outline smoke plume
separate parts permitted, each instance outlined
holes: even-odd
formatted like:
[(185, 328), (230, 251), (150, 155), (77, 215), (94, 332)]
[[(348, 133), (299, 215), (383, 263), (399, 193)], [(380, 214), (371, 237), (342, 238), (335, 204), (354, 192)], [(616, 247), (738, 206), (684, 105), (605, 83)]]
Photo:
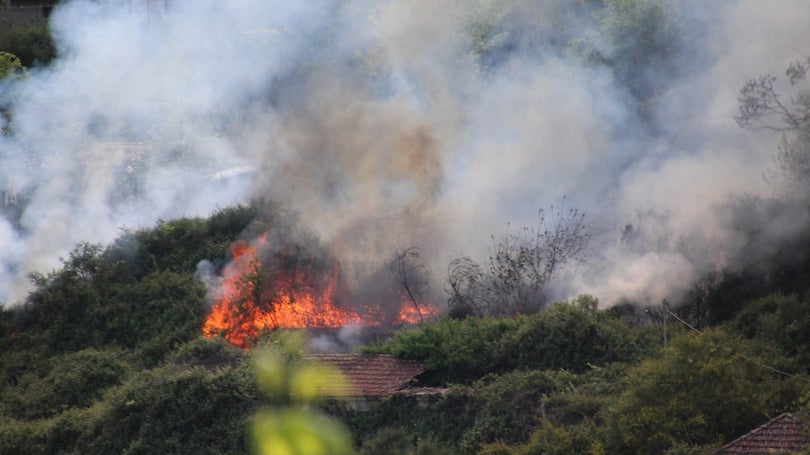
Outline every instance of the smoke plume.
[[(593, 234), (586, 264), (566, 274), (555, 290), (557, 298), (590, 292), (607, 305), (624, 298), (653, 302), (680, 293), (693, 279), (738, 255), (739, 241), (722, 207), (732, 195), (769, 195), (775, 190), (763, 180), (778, 138), (767, 132), (744, 132), (734, 123), (738, 90), (746, 79), (779, 70), (798, 57), (810, 29), (810, 6), (801, 0), (712, 2), (695, 1), (664, 2), (653, 31), (624, 37), (610, 15), (620, 2), (495, 0), (341, 1), (111, 1), (68, 0), (54, 10), (51, 19), (59, 56), (50, 66), (31, 70), (26, 78), (0, 86), (0, 104), (10, 111), (12, 134), (0, 137), (0, 182), (7, 188), (6, 217), (0, 220), (0, 302), (18, 303), (28, 292), (27, 274), (52, 270), (78, 241), (109, 242), (122, 227), (137, 228), (180, 216), (205, 216), (218, 208), (264, 195), (280, 200), (300, 212), (305, 223), (332, 245), (354, 283), (365, 280), (399, 245), (419, 245), (434, 271), (444, 271), (451, 259), (464, 255), (484, 260), (495, 236), (512, 226), (532, 226), (538, 210), (562, 202), (585, 213)], [(785, 226), (803, 225), (806, 220), (791, 221), (782, 215)]]

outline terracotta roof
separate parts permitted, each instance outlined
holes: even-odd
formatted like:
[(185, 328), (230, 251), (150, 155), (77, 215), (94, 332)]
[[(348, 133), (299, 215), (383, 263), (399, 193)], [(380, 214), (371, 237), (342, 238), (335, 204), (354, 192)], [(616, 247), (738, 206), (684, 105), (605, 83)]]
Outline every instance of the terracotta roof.
[(337, 368), (348, 378), (348, 384), (342, 384), (338, 381), (328, 390), (323, 395), (338, 396), (352, 396), (375, 397), (394, 395), (402, 390), (412, 382), (417, 376), (425, 371), (424, 363), (398, 358), (392, 355), (321, 354), (306, 356), (310, 359), (322, 362)]
[(748, 433), (730, 442), (713, 453), (717, 455), (730, 455), (734, 454), (757, 455), (769, 455), (783, 453), (791, 453), (800, 451), (810, 446), (810, 434), (806, 423), (790, 413), (783, 413)]

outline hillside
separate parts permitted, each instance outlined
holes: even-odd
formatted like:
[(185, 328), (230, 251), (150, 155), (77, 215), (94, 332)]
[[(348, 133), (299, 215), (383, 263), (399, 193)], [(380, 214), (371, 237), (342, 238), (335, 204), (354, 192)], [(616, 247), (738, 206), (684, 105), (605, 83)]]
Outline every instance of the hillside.
[[(512, 316), (470, 316), (455, 320), (446, 316), (395, 332), (391, 337), (360, 349), (424, 361), (428, 371), (421, 377), (422, 385), (450, 387), (450, 392), (421, 403), (401, 395), (383, 399), (367, 411), (356, 411), (338, 401), (321, 405), (348, 426), (361, 453), (379, 453), (381, 443), (396, 453), (559, 453), (693, 453), (729, 441), (784, 410), (802, 410), (808, 397), (807, 360), (808, 306), (799, 293), (773, 287), (745, 302), (726, 322), (697, 330), (676, 319), (677, 313), (688, 314), (688, 307), (675, 308), (668, 317), (666, 350), (662, 346), (662, 321), (632, 305), (598, 310), (596, 300), (589, 296), (554, 304), (532, 314)], [(273, 403), (259, 390), (250, 355), (219, 338), (202, 337), (207, 291), (195, 277), (200, 260), (228, 257), (228, 248), (248, 227), (261, 223), (285, 224), (282, 210), (272, 220), (255, 205), (223, 209), (208, 218), (165, 221), (149, 229), (125, 233), (109, 246), (79, 244), (60, 269), (34, 278), (36, 289), (24, 305), (2, 309), (2, 384), (0, 453), (245, 453), (250, 445), (249, 420), (260, 407)], [(721, 294), (728, 284), (720, 281), (707, 295)]]
[[(471, 0), (153, 1), (65, 0), (44, 5), (11, 0), (0, 5), (0, 454), (185, 454), (362, 455), (707, 454), (787, 411), (797, 434), (810, 408), (810, 91), (808, 83), (810, 12), (802, 0)], [(349, 364), (369, 381), (390, 382), (361, 397), (347, 381)], [(315, 353), (336, 355), (320, 364)]]

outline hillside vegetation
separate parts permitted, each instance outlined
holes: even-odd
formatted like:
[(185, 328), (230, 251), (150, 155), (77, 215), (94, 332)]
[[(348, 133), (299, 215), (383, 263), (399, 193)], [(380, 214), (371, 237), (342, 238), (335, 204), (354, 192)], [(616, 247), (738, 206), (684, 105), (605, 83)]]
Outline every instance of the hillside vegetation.
[[(300, 190), (288, 182), (308, 187), (301, 199), (334, 202), (336, 212), (349, 211), (345, 201), (369, 193), (395, 201), (411, 192), (425, 197), (374, 215), (413, 214), (415, 227), (447, 206), (431, 205), (437, 195), (460, 190), (383, 171), (391, 160), (354, 147), (445, 147), (444, 139), (466, 149), (481, 136), (465, 131), (434, 137), (415, 127), (418, 133), (355, 139), (402, 121), (397, 101), (404, 98), (441, 118), (439, 132), (516, 111), (515, 121), (537, 114), (526, 107), (496, 109), (500, 103), (486, 97), (473, 113), (447, 115), (428, 100), (434, 93), (458, 106), (477, 89), (454, 96), (443, 77), (434, 80), (433, 63), (413, 46), (401, 59), (432, 75), (423, 80), (399, 68), (383, 68), (385, 46), (374, 43), (344, 62), (330, 53), (352, 46), (327, 26), (301, 62), (282, 52), (285, 71), (247, 93), (225, 84), (245, 106), (225, 103), (226, 119), (203, 116), (204, 129), (161, 132), (172, 155), (221, 139), (228, 150), (243, 147), (280, 183), (252, 182), (267, 197), (215, 210), (210, 216), (166, 219), (139, 229), (124, 229), (110, 244), (79, 242), (55, 269), (31, 274), (32, 292), (19, 302), (0, 302), (0, 455), (155, 454), (241, 454), (257, 452), (253, 426), (295, 426), (297, 417), (328, 414), (324, 429), (345, 427), (352, 438), (341, 449), (321, 452), (371, 455), (706, 454), (783, 412), (810, 412), (810, 99), (806, 78), (810, 58), (787, 64), (781, 86), (774, 75), (746, 74), (737, 99), (739, 135), (756, 128), (779, 143), (776, 148), (767, 192), (714, 196), (690, 221), (636, 206), (638, 218), (592, 229), (584, 211), (566, 208), (540, 212), (537, 225), (492, 238), (490, 257), (481, 264), (464, 255), (447, 264), (447, 275), (429, 284), (424, 250), (404, 244), (369, 282), (391, 274), (402, 290), (372, 296), (406, 295), (414, 308), (436, 303), (442, 314), (413, 325), (379, 328), (354, 352), (388, 354), (425, 362), (419, 385), (442, 391), (425, 397), (392, 396), (359, 410), (340, 400), (294, 403), (267, 392), (260, 378), (262, 349), (282, 346), (283, 330), (259, 332), (252, 351), (231, 346), (223, 336), (204, 337), (202, 330), (212, 300), (206, 285), (222, 276), (236, 243), (271, 231), (277, 262), (240, 280), (242, 293), (266, 297), (286, 293), (292, 302), (296, 280), (266, 280), (288, 262), (295, 271), (311, 268), (317, 255), (333, 259), (327, 245), (306, 225), (328, 225), (334, 218), (307, 219), (273, 198)], [(490, 189), (493, 203), (522, 206), (503, 194), (512, 190), (536, 197), (538, 187), (518, 188), (546, 177), (551, 183), (585, 175), (584, 188), (605, 188), (605, 212), (634, 202), (624, 185), (639, 173), (650, 187), (671, 167), (702, 168), (726, 150), (746, 141), (723, 129), (716, 140), (694, 137), (716, 135), (692, 124), (717, 122), (717, 105), (708, 103), (712, 117), (690, 119), (674, 105), (715, 96), (715, 87), (690, 74), (703, 64), (701, 77), (730, 77), (707, 62), (717, 56), (694, 47), (719, 48), (729, 43), (705, 43), (716, 16), (686, 3), (652, 0), (548, 1), (547, 24), (532, 23), (533, 2), (503, 14), (489, 2), (481, 2), (457, 39), (475, 79), (485, 90), (509, 85), (510, 102), (523, 98), (524, 86), (511, 87), (508, 71), (525, 54), (550, 65), (529, 65), (516, 75), (520, 80), (564, 62), (561, 79), (577, 79), (577, 71), (599, 82), (575, 92), (591, 106), (567, 113), (552, 130), (562, 130), (592, 107), (602, 117), (593, 129), (608, 130), (580, 142), (574, 127), (562, 139), (603, 157), (574, 171), (503, 172), (512, 187), (499, 189), (488, 173), (521, 129), (497, 131), (483, 148), (494, 156), (473, 165), (466, 155), (449, 157), (461, 170), (437, 169), (446, 157), (406, 156), (402, 167), (463, 181), (466, 170), (485, 174), (470, 187)], [(0, 29), (0, 88), (41, 75), (57, 53), (46, 23)], [(25, 212), (67, 192), (90, 192), (99, 173), (72, 171), (78, 183), (37, 191), (49, 183), (32, 178), (17, 189), (8, 180), (0, 213), (3, 236), (28, 248), (34, 214)], [(631, 275), (610, 275), (628, 287), (667, 283), (669, 302), (632, 292), (615, 301), (598, 301), (595, 289), (551, 289), (569, 266), (588, 262), (587, 254), (619, 258), (604, 268), (632, 262)], [(109, 193), (59, 206), (70, 213), (83, 203), (111, 204), (104, 214), (152, 204), (128, 204), (160, 187), (142, 168), (109, 177)], [(50, 125), (83, 134), (80, 149), (97, 141), (149, 137), (128, 130), (134, 114), (121, 119), (94, 115), (91, 124)], [(20, 127), (19, 99), (0, 99), (0, 145), (26, 152), (35, 135)], [(293, 140), (276, 144), (286, 156), (303, 152), (295, 167), (275, 166), (264, 147), (289, 126)], [(243, 33), (259, 49), (271, 49), (288, 24)], [(148, 164), (171, 178), (199, 158), (191, 153), (183, 161)], [(371, 82), (356, 105), (347, 103), (355, 84), (340, 85), (350, 74)], [(35, 261), (24, 252), (1, 264), (12, 277)], [(431, 40), (432, 34), (394, 28), (392, 41)], [(479, 231), (471, 220), (442, 234), (465, 239)], [(323, 108), (329, 98), (315, 89), (333, 84), (346, 96), (331, 96), (340, 107)], [(66, 167), (46, 154), (26, 171)], [(255, 136), (245, 133), (253, 119), (277, 119)], [(588, 161), (564, 148), (549, 155), (556, 161)], [(642, 188), (656, 194), (680, 191), (671, 175), (663, 188)], [(224, 72), (231, 61), (217, 48), (211, 53), (224, 63), (206, 68)], [(209, 49), (187, 57), (191, 76)], [(118, 125), (120, 136), (95, 135), (106, 123)], [(680, 201), (706, 196), (699, 181)], [(393, 185), (363, 186), (360, 172)], [(357, 224), (390, 226), (363, 213)], [(355, 117), (355, 110), (376, 103), (386, 107)], [(330, 168), (349, 149), (357, 160)], [(93, 216), (78, 209), (58, 220), (70, 226), (71, 216)], [(338, 260), (321, 267), (338, 280)], [(321, 120), (331, 109), (351, 120)], [(296, 22), (288, 28), (304, 35), (314, 31)], [(150, 46), (177, 38), (168, 33), (146, 43)], [(708, 175), (691, 171), (676, 176), (685, 180)], [(190, 189), (214, 182), (206, 173)], [(397, 121), (372, 122), (382, 111)], [(647, 267), (665, 270), (640, 280)], [(563, 112), (565, 92), (551, 106)], [(558, 86), (539, 84), (538, 92), (554, 92)], [(181, 106), (186, 92), (165, 102)], [(435, 84), (442, 90), (419, 92), (420, 86)], [(312, 151), (339, 143), (324, 156)], [(316, 65), (308, 58), (329, 60), (328, 66)], [(625, 173), (601, 177), (619, 166)], [(32, 91), (47, 99), (48, 87)], [(154, 129), (170, 128), (158, 117)], [(212, 133), (194, 143), (199, 131)], [(246, 84), (258, 75), (236, 79)]]
[[(366, 352), (388, 353), (424, 361), (428, 369), (422, 385), (448, 387), (449, 392), (420, 403), (409, 397), (388, 397), (362, 413), (335, 401), (322, 405), (349, 427), (360, 453), (413, 453), (693, 453), (729, 441), (782, 411), (806, 409), (810, 313), (802, 288), (786, 294), (780, 289), (763, 287), (722, 323), (693, 330), (669, 316), (666, 350), (662, 345), (662, 326), (640, 308), (628, 306), (599, 310), (595, 298), (585, 295), (573, 301), (552, 304), (538, 312), (513, 316), (445, 318), (397, 331), (390, 339), (362, 348)], [(207, 219), (182, 219), (162, 222), (150, 229), (125, 233), (109, 246), (80, 244), (57, 271), (33, 278), (36, 288), (25, 305), (3, 309), (0, 345), (0, 415), (0, 454), (138, 453), (245, 453), (250, 447), (249, 421), (256, 410), (268, 402), (257, 386), (250, 356), (219, 339), (203, 339), (200, 331), (205, 315), (205, 288), (195, 277), (196, 263), (205, 258), (227, 258), (227, 246), (256, 221), (259, 211), (256, 205), (222, 209)], [(731, 275), (708, 292), (721, 301), (728, 283), (740, 278)], [(283, 210), (276, 210), (277, 223), (287, 216)]]

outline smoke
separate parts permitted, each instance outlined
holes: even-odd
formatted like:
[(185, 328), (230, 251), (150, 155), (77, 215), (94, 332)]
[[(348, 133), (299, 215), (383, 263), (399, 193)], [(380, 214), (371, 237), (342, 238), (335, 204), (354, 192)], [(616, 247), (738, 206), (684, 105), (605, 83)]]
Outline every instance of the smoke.
[[(0, 301), (15, 303), (26, 296), (28, 273), (49, 271), (79, 241), (109, 242), (122, 226), (137, 228), (180, 216), (204, 216), (218, 208), (260, 196), (280, 199), (300, 212), (305, 223), (334, 247), (352, 284), (364, 281), (401, 245), (418, 245), (434, 271), (443, 271), (455, 256), (486, 258), (492, 239), (512, 226), (532, 226), (538, 210), (561, 202), (585, 212), (593, 234), (587, 265), (570, 271), (554, 291), (559, 298), (589, 292), (608, 305), (623, 298), (653, 301), (678, 294), (692, 279), (737, 255), (740, 241), (722, 207), (734, 193), (767, 196), (773, 190), (763, 179), (778, 138), (765, 132), (742, 132), (734, 122), (737, 90), (747, 78), (781, 69), (797, 57), (810, 29), (810, 8), (803, 1), (668, 2), (651, 35), (609, 35), (623, 24), (608, 21), (598, 2), (425, 0), (406, 2), (360, 0), (297, 2), (239, 0), (228, 2), (130, 0), (101, 2), (72, 0), (55, 8), (51, 20), (60, 56), (51, 66), (31, 71), (25, 79), (3, 86), (0, 105), (10, 107), (14, 134), (0, 137), (0, 181), (15, 198), (0, 225)], [(630, 249), (621, 232), (630, 223), (641, 238)], [(640, 221), (638, 213), (665, 214)]]
[(328, 354), (349, 352), (355, 348), (364, 344), (366, 337), (364, 333), (365, 328), (360, 325), (353, 325), (349, 324), (335, 331), (327, 331), (319, 334), (309, 339), (307, 343), (308, 352)]

